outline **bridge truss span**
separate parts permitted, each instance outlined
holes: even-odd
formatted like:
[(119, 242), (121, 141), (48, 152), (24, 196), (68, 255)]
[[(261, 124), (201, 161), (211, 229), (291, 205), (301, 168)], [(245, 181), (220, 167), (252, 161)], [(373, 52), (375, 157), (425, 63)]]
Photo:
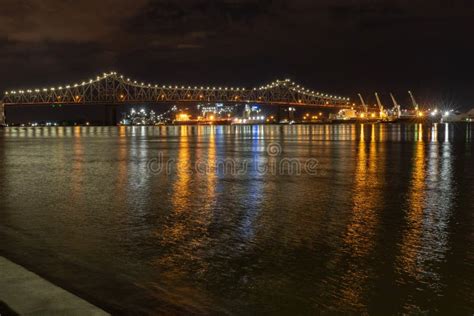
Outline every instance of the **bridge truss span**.
[(229, 87), (189, 86), (176, 86), (139, 83), (114, 72), (101, 74), (95, 78), (79, 83), (48, 88), (5, 91), (2, 102), (7, 105), (66, 104), (114, 104), (176, 102), (190, 102), (255, 103), (279, 105), (319, 106), (330, 107), (346, 107), (349, 103), (349, 98), (331, 95), (313, 91), (300, 86), (289, 80), (277, 80), (267, 85), (250, 89)]

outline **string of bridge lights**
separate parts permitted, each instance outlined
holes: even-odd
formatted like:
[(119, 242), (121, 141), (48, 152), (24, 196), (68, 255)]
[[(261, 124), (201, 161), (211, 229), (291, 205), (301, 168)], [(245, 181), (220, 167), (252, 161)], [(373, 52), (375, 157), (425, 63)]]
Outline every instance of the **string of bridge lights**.
[(98, 75), (95, 80), (91, 79), (90, 78), (87, 82), (83, 80), (80, 84), (78, 83), (65, 85), (63, 86), (47, 88), (38, 89), (34, 89), (20, 90), (16, 91), (14, 90), (5, 92), (5, 95), (12, 94), (16, 94), (35, 93), (53, 91), (80, 87), (100, 81), (107, 78), (108, 76), (117, 75), (116, 71), (109, 73), (103, 73), (103, 76)]
[[(103, 73), (102, 76), (98, 75), (95, 80), (91, 79), (78, 83), (55, 87), (38, 89), (39, 88), (34, 89), (5, 91), (5, 95), (14, 94), (25, 94), (45, 92), (82, 87), (105, 79), (110, 76), (115, 76), (118, 78), (122, 79), (123, 83), (142, 88), (178, 89), (185, 90), (186, 86), (174, 86), (170, 85), (168, 86), (164, 85), (160, 86), (156, 84), (146, 84), (143, 82), (139, 83), (135, 80), (131, 80), (130, 78), (125, 79), (123, 75), (120, 75), (115, 71), (108, 73)], [(281, 86), (287, 86), (291, 90), (304, 95), (313, 97), (328, 98), (335, 100), (343, 100), (348, 101), (351, 99), (338, 96), (335, 96), (309, 90), (293, 82), (289, 78), (282, 81), (278, 80), (264, 86), (257, 88), (253, 88), (254, 91), (259, 90), (259, 91), (268, 90)], [(188, 90), (195, 89), (193, 90), (220, 91), (248, 91), (248, 89), (236, 87), (212, 87), (196, 86), (192, 87), (187, 85)]]
[(349, 102), (350, 98), (345, 98), (343, 97), (330, 95), (318, 92), (313, 91), (309, 89), (305, 89), (304, 87), (301, 87), (294, 82), (293, 82), (289, 79), (285, 79), (284, 81), (280, 81), (278, 80), (271, 83), (265, 86), (261, 86), (258, 90), (267, 90), (281, 85), (285, 86), (288, 85), (290, 90), (309, 96), (316, 97), (321, 97), (333, 99), (338, 100), (345, 100)]

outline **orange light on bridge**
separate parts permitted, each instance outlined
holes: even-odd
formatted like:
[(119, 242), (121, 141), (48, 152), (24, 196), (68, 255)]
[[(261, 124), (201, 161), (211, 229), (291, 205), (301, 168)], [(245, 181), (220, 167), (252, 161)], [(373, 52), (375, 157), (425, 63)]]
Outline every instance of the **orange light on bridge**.
[(76, 95), (75, 98), (76, 101), (79, 101), (80, 100), (80, 96)]

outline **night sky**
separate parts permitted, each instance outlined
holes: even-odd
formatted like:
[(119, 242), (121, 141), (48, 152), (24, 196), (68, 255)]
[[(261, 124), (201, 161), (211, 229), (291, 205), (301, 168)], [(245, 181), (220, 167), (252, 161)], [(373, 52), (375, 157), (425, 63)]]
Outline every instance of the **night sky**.
[(0, 89), (40, 88), (81, 81), (106, 71), (116, 71), (137, 80), (161, 84), (233, 85), (251, 87), (279, 78), (289, 78), (310, 88), (355, 98), (358, 92), (362, 92), (371, 103), (375, 102), (373, 92), (377, 91), (383, 95), (385, 103), (389, 103), (388, 92), (395, 92), (403, 106), (409, 106), (407, 90), (412, 89), (421, 104), (429, 105), (435, 102), (465, 109), (474, 108), (474, 0), (330, 0), (312, 1), (254, 0), (190, 1), (166, 0), (161, 1), (141, 0), (126, 1), (112, 0), (0, 0)]

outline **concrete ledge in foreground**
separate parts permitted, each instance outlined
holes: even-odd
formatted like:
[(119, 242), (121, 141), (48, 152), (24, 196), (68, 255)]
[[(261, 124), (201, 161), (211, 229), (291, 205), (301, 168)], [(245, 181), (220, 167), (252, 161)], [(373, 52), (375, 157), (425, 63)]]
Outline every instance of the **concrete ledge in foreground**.
[(37, 275), (14, 263), (0, 256), (0, 301), (2, 301), (13, 311), (21, 315), (109, 315), (108, 313), (78, 297), (56, 286)]

